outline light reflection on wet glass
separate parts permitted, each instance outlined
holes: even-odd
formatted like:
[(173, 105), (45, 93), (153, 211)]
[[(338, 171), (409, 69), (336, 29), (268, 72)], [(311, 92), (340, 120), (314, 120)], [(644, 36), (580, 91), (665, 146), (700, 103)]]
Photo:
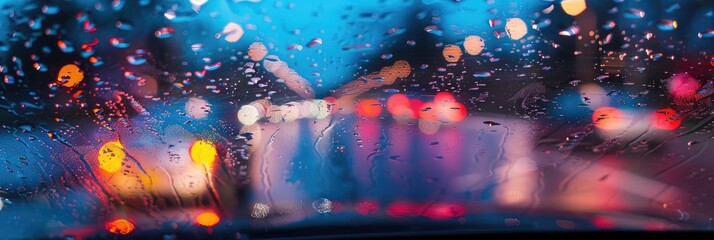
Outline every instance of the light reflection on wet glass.
[(714, 179), (708, 156), (714, 128), (711, 97), (714, 92), (714, 5), (706, 1), (582, 0), (544, 1), (493, 0), (479, 1), (235, 1), (227, 0), (145, 1), (0, 1), (2, 8), (0, 50), (0, 167), (0, 230), (10, 239), (110, 237), (119, 235), (168, 237), (188, 233), (210, 236), (265, 236), (292, 228), (361, 226), (363, 232), (379, 234), (381, 230), (371, 226), (405, 226), (420, 229), (491, 231), (636, 229), (640, 230), (711, 229), (713, 210), (708, 201)]

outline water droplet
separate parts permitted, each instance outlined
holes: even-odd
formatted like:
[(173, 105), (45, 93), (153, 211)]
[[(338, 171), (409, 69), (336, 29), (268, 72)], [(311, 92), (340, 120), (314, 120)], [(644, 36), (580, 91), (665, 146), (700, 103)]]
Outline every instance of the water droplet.
[(270, 208), (268, 205), (261, 203), (255, 203), (252, 208), (251, 217), (258, 219), (260, 219), (264, 218), (268, 216), (270, 212)]
[(63, 40), (59, 40), (57, 43), (58, 46), (63, 53), (70, 53), (74, 51), (74, 48), (71, 42), (69, 41)]
[(559, 32), (559, 35), (564, 36), (572, 36), (577, 35), (580, 31), (580, 27), (574, 25), (570, 27), (569, 28)]
[(323, 214), (332, 212), (332, 207), (333, 209), (332, 203), (331, 201), (325, 198), (320, 198), (312, 203), (313, 208), (319, 213)]
[(113, 46), (117, 48), (127, 48), (129, 45), (128, 41), (127, 43), (123, 38), (119, 38), (113, 37), (109, 39), (109, 40), (112, 46)]
[(170, 27), (162, 27), (155, 31), (154, 34), (157, 38), (164, 39), (172, 37), (174, 33), (174, 29)]
[(639, 19), (644, 18), (645, 14), (644, 10), (633, 8), (632, 9), (628, 9), (628, 10), (624, 12), (624, 16), (627, 18), (635, 19)]
[(323, 42), (321, 38), (314, 38), (308, 42), (307, 47), (314, 47), (318, 45), (321, 45)]
[(535, 24), (532, 25), (532, 28), (535, 30), (540, 30), (546, 28), (552, 24), (552, 21), (549, 19), (544, 19), (539, 22)]
[(220, 66), (221, 68), (222, 63), (220, 62), (215, 62), (217, 63), (209, 64), (208, 64), (204, 66), (204, 70), (208, 71), (212, 71), (218, 69)]
[(219, 35), (225, 35), (225, 40), (229, 42), (236, 42), (243, 36), (244, 32), (241, 26), (235, 23), (231, 22), (225, 26), (223, 30)]
[(44, 4), (42, 8), (42, 13), (48, 15), (53, 15), (59, 12), (59, 7), (53, 4)]
[(441, 28), (442, 27), (440, 27), (436, 25), (430, 25), (424, 28), (424, 30), (428, 33), (432, 34), (436, 36), (442, 36), (443, 32)]
[(146, 62), (147, 61), (147, 57), (144, 51), (145, 50), (138, 49), (140, 50), (136, 50), (134, 54), (127, 56), (127, 60), (130, 64), (135, 65), (140, 65)]
[(714, 37), (714, 28), (710, 28), (702, 32), (698, 33), (698, 37), (701, 38), (709, 38)]
[(502, 24), (502, 20), (498, 19), (489, 19), (488, 22), (489, 26), (492, 27), (497, 26), (501, 24)]
[(659, 27), (657, 28), (663, 31), (670, 31), (676, 29), (678, 26), (677, 21), (671, 20), (660, 20), (657, 26)]
[(606, 22), (603, 26), (604, 29), (606, 30), (610, 30), (616, 27), (616, 23), (614, 21), (610, 20)]
[(491, 73), (487, 71), (483, 72), (480, 72), (473, 74), (474, 77), (479, 78), (487, 78), (491, 76)]
[(488, 120), (490, 121), (484, 121), (483, 123), (488, 125), (491, 126), (496, 126), (501, 125), (500, 123), (492, 121)]
[(117, 29), (129, 31), (134, 29), (134, 23), (128, 20), (118, 20), (115, 22), (115, 26)]

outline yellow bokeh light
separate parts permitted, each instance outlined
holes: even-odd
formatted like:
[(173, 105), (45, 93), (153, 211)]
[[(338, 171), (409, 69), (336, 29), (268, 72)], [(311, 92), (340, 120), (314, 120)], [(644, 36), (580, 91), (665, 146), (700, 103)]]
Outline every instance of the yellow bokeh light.
[(583, 12), (587, 7), (586, 2), (585, 0), (564, 0), (561, 2), (561, 6), (567, 15), (576, 16)]
[(100, 149), (98, 156), (99, 167), (103, 170), (107, 172), (112, 173), (119, 171), (121, 167), (125, 154), (123, 147), (119, 141), (115, 141), (105, 143)]
[(192, 145), (189, 151), (191, 157), (194, 162), (204, 164), (210, 166), (215, 160), (217, 156), (217, 151), (213, 144), (209, 141), (203, 140), (198, 140)]

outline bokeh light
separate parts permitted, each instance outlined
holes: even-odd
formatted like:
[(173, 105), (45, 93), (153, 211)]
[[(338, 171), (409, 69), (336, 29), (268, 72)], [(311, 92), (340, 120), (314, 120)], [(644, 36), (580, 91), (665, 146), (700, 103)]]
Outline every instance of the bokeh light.
[(209, 141), (203, 140), (198, 140), (191, 146), (189, 151), (191, 157), (194, 162), (206, 165), (207, 166), (211, 166), (217, 157), (217, 151), (213, 144)]
[(450, 44), (445, 46), (442, 52), (444, 59), (448, 62), (452, 63), (456, 62), (460, 59), (463, 54), (461, 48), (456, 45)]
[(459, 102), (450, 102), (442, 105), (440, 110), (440, 114), (441, 118), (446, 122), (460, 122), (465, 118), (467, 114), (467, 110), (465, 105)]
[(561, 2), (561, 6), (567, 15), (576, 16), (583, 12), (587, 7), (586, 2), (585, 0), (564, 0), (562, 1)]
[(84, 78), (84, 74), (82, 70), (76, 65), (72, 64), (68, 64), (63, 66), (58, 73), (57, 80), (61, 86), (66, 87), (73, 87), (79, 84)]
[(264, 99), (260, 99), (243, 106), (238, 110), (237, 117), (240, 123), (244, 125), (252, 125), (262, 118), (266, 116), (267, 109), (272, 105), (270, 102)]
[(513, 40), (518, 40), (524, 37), (527, 33), (528, 32), (528, 28), (526, 24), (522, 19), (518, 18), (510, 18), (506, 20), (505, 29), (506, 32), (509, 37)]
[(241, 39), (244, 33), (244, 31), (242, 27), (236, 23), (230, 22), (224, 28), (222, 32), (225, 36), (226, 37), (224, 39), (228, 42), (236, 42), (240, 39)]
[(623, 112), (617, 108), (611, 107), (602, 107), (595, 110), (592, 115), (592, 120), (596, 127), (601, 129), (610, 130), (622, 128), (626, 124), (625, 120), (625, 116)]
[(103, 170), (107, 172), (112, 173), (119, 171), (121, 168), (125, 154), (122, 144), (118, 141), (106, 142), (99, 150), (98, 157), (99, 167)]
[(652, 126), (658, 129), (667, 130), (672, 130), (677, 129), (680, 125), (682, 121), (675, 110), (671, 108), (665, 108), (663, 109), (659, 109), (652, 113), (651, 118)]
[(330, 105), (325, 100), (321, 99), (314, 99), (310, 101), (313, 103), (311, 104), (310, 105), (310, 114), (311, 118), (319, 119), (323, 119), (330, 115)]
[(477, 55), (481, 53), (485, 47), (485, 43), (484, 39), (478, 36), (474, 35), (470, 35), (465, 38), (463, 45), (466, 51), (469, 55)]
[(113, 221), (105, 223), (105, 227), (110, 233), (117, 234), (125, 235), (130, 233), (135, 229), (135, 225), (131, 222), (125, 219), (118, 219)]
[(668, 84), (668, 89), (671, 95), (675, 97), (682, 98), (688, 98), (693, 96), (701, 86), (699, 81), (691, 76), (683, 73), (673, 75)]
[(421, 105), (418, 112), (419, 118), (426, 120), (432, 121), (436, 121), (439, 119), (438, 110), (436, 109), (436, 105), (432, 102), (426, 102)]
[(401, 110), (405, 108), (411, 110), (410, 108), (410, 104), (409, 99), (405, 94), (397, 93), (398, 94), (394, 94), (387, 99), (387, 110), (393, 115), (397, 115), (401, 113), (403, 112)]
[(330, 96), (323, 99), (327, 104), (329, 111), (330, 114), (333, 114), (337, 112), (339, 107), (339, 103), (337, 99), (333, 97)]
[(252, 61), (259, 61), (261, 60), (267, 55), (268, 51), (264, 44), (261, 42), (254, 42), (249, 46), (248, 51), (248, 55)]
[(212, 227), (216, 225), (220, 222), (220, 218), (215, 212), (211, 211), (207, 211), (200, 214), (195, 218), (195, 222), (200, 225), (206, 227)]
[(434, 103), (440, 104), (445, 103), (452, 102), (456, 101), (455, 98), (452, 93), (446, 92), (438, 92), (434, 97)]
[(382, 111), (382, 107), (380, 102), (374, 99), (361, 99), (356, 105), (356, 114), (359, 116), (369, 118), (373, 118), (378, 117), (381, 113)]
[(185, 107), (186, 113), (188, 116), (194, 119), (202, 119), (206, 117), (211, 110), (210, 105), (207, 101), (204, 100), (199, 98), (191, 97), (186, 103)]
[(610, 102), (610, 98), (605, 90), (600, 86), (596, 83), (587, 83), (580, 86), (579, 91), (581, 97), (581, 101), (589, 107), (589, 108), (594, 110), (601, 107), (608, 106)]

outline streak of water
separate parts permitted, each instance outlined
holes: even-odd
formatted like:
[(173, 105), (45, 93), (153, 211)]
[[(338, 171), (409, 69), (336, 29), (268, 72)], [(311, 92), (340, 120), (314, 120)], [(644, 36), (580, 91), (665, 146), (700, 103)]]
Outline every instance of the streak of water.
[[(499, 144), (499, 151), (496, 158), (495, 159), (490, 161), (489, 163), (488, 172), (489, 170), (489, 175), (478, 181), (474, 183), (469, 187), (467, 188), (467, 192), (469, 192), (473, 191), (475, 187), (476, 187), (480, 184), (486, 181), (491, 180), (495, 174), (495, 172), (496, 164), (500, 162), (503, 158), (505, 154), (505, 143), (507, 140), (508, 136), (510, 133), (510, 129), (503, 125), (499, 125), (506, 129), (501, 138), (501, 140)], [(499, 183), (503, 181), (495, 181)]]
[(269, 138), (264, 147), (265, 151), (262, 155), (261, 164), (261, 183), (265, 194), (272, 206), (275, 204), (272, 197), (271, 191), (272, 185), (270, 177), (269, 169), (270, 165), (269, 158), (267, 157), (273, 150), (272, 144), (274, 143), (276, 136), (280, 129), (280, 127), (278, 127)]
[(333, 128), (335, 124), (334, 117), (330, 116), (328, 124), (325, 128), (320, 131), (320, 133), (313, 143), (313, 150), (318, 158), (320, 166), (320, 170), (322, 174), (319, 174), (320, 182), (324, 183), (323, 187), (323, 191), (327, 191), (324, 189), (330, 189), (330, 181), (325, 181), (325, 177), (323, 177), (327, 174), (326, 169), (326, 161), (327, 161), (324, 157), (320, 152), (318, 148), (318, 145), (323, 138), (325, 137), (325, 133)]

